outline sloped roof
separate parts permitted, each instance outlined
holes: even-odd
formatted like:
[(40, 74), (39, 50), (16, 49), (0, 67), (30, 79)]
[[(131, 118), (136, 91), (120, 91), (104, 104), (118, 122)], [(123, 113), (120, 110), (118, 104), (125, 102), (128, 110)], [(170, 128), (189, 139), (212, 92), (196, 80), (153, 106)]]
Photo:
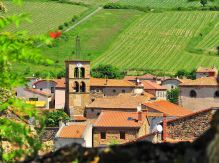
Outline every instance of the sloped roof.
[(191, 111), (179, 106), (167, 101), (163, 100), (158, 100), (160, 101), (157, 101), (149, 103), (144, 103), (144, 105), (154, 109), (162, 113), (164, 113), (168, 115), (169, 116), (180, 116), (187, 115), (192, 113), (192, 111)]
[(142, 136), (134, 139), (121, 144), (118, 145), (124, 145), (132, 142), (136, 142), (136, 141), (144, 138), (152, 135), (157, 135), (155, 134), (159, 131), (156, 131), (152, 132), (148, 134)]
[(162, 90), (166, 90), (168, 89), (164, 87), (159, 85), (159, 84), (154, 83), (148, 80), (144, 80), (142, 81), (141, 81), (144, 86), (144, 89), (151, 89)]
[(74, 115), (74, 119), (77, 121), (85, 121), (87, 119), (82, 115)]
[(61, 79), (43, 79), (39, 80), (33, 83), (32, 85), (35, 85), (41, 82), (46, 81), (50, 81), (54, 82), (58, 84), (59, 83)]
[(198, 68), (199, 69), (195, 72), (216, 72), (217, 71), (216, 68), (203, 68), (202, 67)]
[(141, 104), (146, 102), (151, 99), (149, 98), (151, 97), (144, 95), (146, 94), (140, 94), (126, 93), (122, 93), (120, 94), (114, 98), (98, 98), (92, 103), (85, 108), (128, 108), (126, 109), (131, 108), (131, 109), (135, 108), (137, 111), (137, 105), (138, 107), (140, 103)]
[(155, 96), (147, 92), (144, 92), (145, 95), (151, 98), (157, 98)]
[(121, 86), (126, 87), (135, 87), (137, 86), (133, 83), (129, 81), (122, 79), (108, 79), (108, 85), (106, 85), (106, 79), (92, 78), (90, 78), (90, 86), (112, 86), (116, 87), (114, 86), (123, 87)]
[[(146, 117), (146, 113), (144, 112), (142, 112), (142, 122), (138, 122), (138, 112), (128, 112), (110, 111), (102, 111), (99, 116), (95, 122), (93, 127), (141, 127)], [(131, 117), (132, 119), (133, 120), (128, 120), (128, 117)]]
[(59, 82), (56, 86), (56, 88), (65, 88), (66, 84), (65, 83), (65, 78), (61, 78)]
[(154, 76), (150, 74), (146, 74), (142, 76), (125, 76), (124, 79), (125, 80), (136, 80), (137, 77), (140, 79), (153, 79)]
[(185, 79), (173, 78), (169, 78), (167, 79), (162, 82), (162, 83), (166, 81), (167, 80), (177, 80), (182, 83), (187, 82), (192, 80), (190, 79)]
[(26, 90), (30, 91), (41, 94), (47, 96), (51, 96), (51, 94), (43, 92), (44, 91), (40, 91), (36, 89), (31, 88), (27, 89), (29, 88), (23, 88)]
[(216, 78), (217, 77), (203, 77), (201, 78), (197, 78), (199, 79), (189, 81), (187, 82), (182, 83), (178, 86), (218, 86), (218, 84)]
[(58, 138), (81, 138), (87, 126), (88, 125), (77, 125), (71, 124), (68, 126), (63, 126), (63, 127), (59, 135), (58, 134)]

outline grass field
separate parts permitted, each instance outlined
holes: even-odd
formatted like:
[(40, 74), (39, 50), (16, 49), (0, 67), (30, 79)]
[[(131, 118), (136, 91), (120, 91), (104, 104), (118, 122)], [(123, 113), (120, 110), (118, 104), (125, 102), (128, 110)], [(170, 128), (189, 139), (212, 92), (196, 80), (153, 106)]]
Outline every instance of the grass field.
[(28, 17), (33, 20), (33, 24), (26, 21), (21, 22), (20, 28), (17, 28), (14, 24), (8, 27), (5, 31), (13, 32), (21, 30), (28, 30), (31, 35), (34, 34), (43, 34), (54, 28), (55, 28), (66, 21), (70, 19), (75, 15), (79, 14), (88, 8), (84, 7), (83, 7), (75, 5), (64, 4), (60, 3), (48, 2), (32, 2), (24, 1), (23, 3), (23, 7), (21, 7), (17, 5), (15, 6), (12, 1), (4, 1), (4, 6), (5, 4), (8, 10), (7, 14), (10, 15), (17, 13), (30, 13), (32, 14)]
[[(190, 54), (183, 50), (192, 36), (197, 36), (202, 29), (210, 22), (218, 17), (218, 12), (197, 12), (171, 12), (152, 14), (147, 14), (132, 25), (116, 39), (108, 50), (99, 57), (91, 62), (93, 67), (101, 63), (106, 64), (112, 64), (119, 67), (123, 69), (137, 68), (160, 69), (169, 72), (174, 72), (180, 69), (184, 68), (188, 70), (202, 66), (211, 66), (214, 64), (219, 67), (218, 57), (194, 54)], [(211, 39), (210, 35), (213, 37), (215, 33), (211, 33), (211, 34), (207, 35), (205, 39), (209, 38), (209, 43)], [(217, 28), (216, 26), (214, 30)], [(218, 35), (215, 37), (219, 37)]]
[[(186, 0), (119, 0), (118, 3), (125, 5), (131, 5), (144, 6), (148, 6), (157, 8), (174, 7), (182, 7), (197, 6), (195, 7), (201, 6), (200, 1), (197, 1), (189, 2)], [(218, 1), (216, 1), (212, 2), (208, 1), (208, 5), (217, 5), (219, 4)]]
[[(75, 47), (76, 42), (75, 40), (77, 35), (79, 35), (81, 40), (81, 46), (82, 52), (86, 57), (86, 59), (93, 59), (100, 55), (108, 49), (111, 42), (117, 38), (119, 34), (123, 31), (136, 20), (144, 15), (145, 13), (140, 11), (134, 10), (108, 10), (102, 9), (91, 17), (77, 26), (72, 30), (68, 31), (74, 33), (74, 35), (69, 41), (64, 43), (60, 47), (48, 48), (42, 47), (42, 54), (47, 57), (55, 61), (55, 60), (59, 59), (59, 65), (63, 66), (65, 65), (64, 61), (69, 59), (69, 55), (71, 54)], [(19, 72), (26, 70), (22, 67), (30, 67), (32, 73), (39, 70), (50, 70), (52, 69), (58, 71), (61, 69), (58, 66), (57, 68), (51, 67), (47, 67), (39, 65), (33, 65), (29, 63), (21, 64), (17, 63), (19, 64), (13, 65), (13, 70)], [(89, 52), (92, 55), (88, 56)]]
[(69, 0), (72, 2), (81, 2), (87, 4), (96, 5), (100, 6), (112, 1), (113, 0)]

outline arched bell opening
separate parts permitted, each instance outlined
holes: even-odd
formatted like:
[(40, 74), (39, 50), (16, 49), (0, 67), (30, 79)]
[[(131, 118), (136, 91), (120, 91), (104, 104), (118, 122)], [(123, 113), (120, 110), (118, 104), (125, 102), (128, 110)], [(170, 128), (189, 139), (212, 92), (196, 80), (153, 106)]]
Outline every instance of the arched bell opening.
[(75, 83), (74, 81), (73, 92), (79, 92), (79, 84), (77, 81)]
[(80, 92), (86, 92), (85, 82), (84, 84), (83, 80), (80, 84)]

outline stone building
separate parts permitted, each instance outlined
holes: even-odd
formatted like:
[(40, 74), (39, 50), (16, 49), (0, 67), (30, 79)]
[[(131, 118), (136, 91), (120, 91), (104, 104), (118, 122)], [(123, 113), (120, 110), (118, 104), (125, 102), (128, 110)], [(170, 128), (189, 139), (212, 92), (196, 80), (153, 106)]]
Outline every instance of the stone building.
[(146, 112), (128, 112), (108, 111), (102, 111), (98, 118), (94, 124), (93, 129), (93, 147), (103, 146), (104, 145), (108, 145), (113, 142), (109, 140), (112, 139), (119, 142), (119, 144), (121, 144), (125, 142), (144, 135), (149, 133), (149, 131), (150, 123)]
[(186, 79), (188, 78), (184, 76), (183, 79), (175, 78), (171, 78), (164, 80), (161, 84), (161, 86), (165, 87), (167, 90), (172, 91), (170, 90), (177, 88), (175, 87), (179, 87), (179, 84), (189, 81), (191, 81), (191, 79)]
[(204, 77), (208, 77), (212, 76), (217, 77), (218, 73), (218, 71), (215, 66), (215, 65), (211, 68), (205, 68), (199, 67), (196, 72), (196, 79), (197, 79)]
[(126, 93), (122, 93), (117, 96), (118, 97), (112, 98), (97, 98), (94, 102), (87, 106), (86, 107), (86, 116), (87, 120), (91, 120), (92, 123), (100, 114), (101, 112), (102, 111), (106, 110), (111, 111), (117, 111), (132, 112), (136, 112), (138, 106), (140, 106), (140, 104), (147, 102), (150, 100), (150, 96), (147, 96), (149, 95), (145, 93), (141, 94)]
[(194, 112), (194, 111), (198, 111), (214, 106), (216, 107), (219, 106), (219, 99), (218, 84), (215, 77), (205, 77), (201, 78), (198, 78), (198, 79), (179, 84), (179, 105), (185, 108)]
[(209, 123), (212, 118), (212, 116), (219, 108), (219, 107), (210, 107), (210, 108), (199, 111), (183, 116), (169, 120), (166, 119), (166, 116), (164, 116), (163, 122), (159, 123), (159, 124), (163, 126), (163, 142), (176, 142), (174, 143), (181, 141), (193, 141), (199, 137), (209, 128), (210, 128), (210, 124)]
[(141, 83), (144, 87), (144, 91), (149, 93), (155, 96), (156, 98), (156, 100), (167, 100), (167, 88), (166, 88), (148, 80), (144, 80), (142, 81), (141, 82)]

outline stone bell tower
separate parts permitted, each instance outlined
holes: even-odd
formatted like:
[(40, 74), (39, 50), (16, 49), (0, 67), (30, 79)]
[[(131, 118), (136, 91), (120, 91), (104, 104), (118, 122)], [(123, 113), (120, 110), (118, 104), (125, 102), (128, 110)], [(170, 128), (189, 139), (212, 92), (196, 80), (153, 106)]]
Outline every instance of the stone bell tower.
[(65, 61), (66, 65), (66, 81), (65, 100), (65, 112), (69, 115), (71, 120), (74, 120), (74, 116), (77, 115), (83, 115), (84, 117), (85, 110), (85, 106), (89, 104), (90, 102), (90, 61), (82, 60), (67, 60), (69, 61)]

